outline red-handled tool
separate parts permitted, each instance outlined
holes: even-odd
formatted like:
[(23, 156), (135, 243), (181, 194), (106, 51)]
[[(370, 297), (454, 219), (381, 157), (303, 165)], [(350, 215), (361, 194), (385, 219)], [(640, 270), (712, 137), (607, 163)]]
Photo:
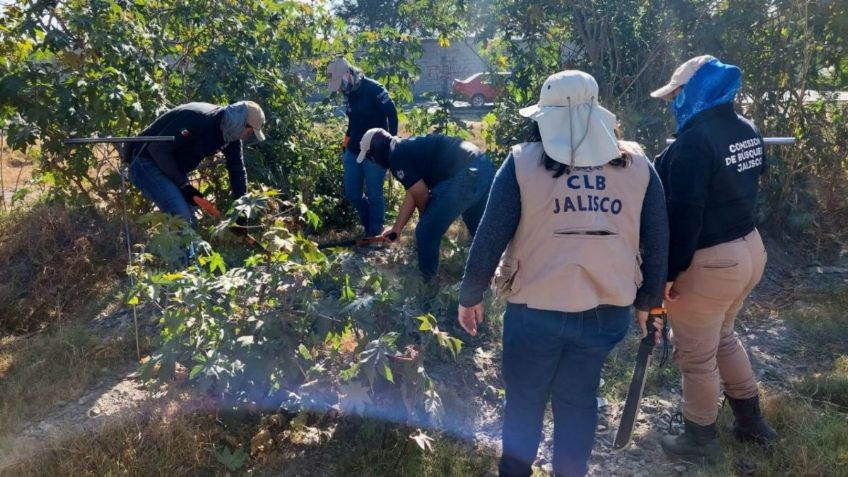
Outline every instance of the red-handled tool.
[(331, 242), (321, 244), (317, 245), (319, 249), (323, 249), (337, 247), (350, 247), (354, 246), (359, 247), (363, 247), (375, 243), (392, 242), (397, 239), (397, 233), (393, 232), (387, 235), (381, 235), (357, 238)]
[[(210, 201), (202, 197), (197, 196), (193, 196), (194, 203), (205, 212), (215, 219), (220, 220), (223, 215)], [(253, 237), (249, 233), (244, 235), (248, 244), (252, 247), (256, 247), (262, 250), (263, 252), (268, 253), (267, 249)]]

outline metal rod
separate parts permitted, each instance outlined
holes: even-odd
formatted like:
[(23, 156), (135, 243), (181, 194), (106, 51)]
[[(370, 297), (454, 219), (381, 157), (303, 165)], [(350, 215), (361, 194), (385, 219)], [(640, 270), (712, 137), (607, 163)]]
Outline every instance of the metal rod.
[(175, 138), (174, 136), (136, 136), (134, 137), (92, 137), (86, 138), (82, 137), (65, 139), (64, 143), (69, 145), (80, 144), (118, 143), (149, 142), (173, 142)]
[[(766, 145), (790, 145), (796, 143), (796, 137), (764, 137), (762, 142)], [(673, 138), (666, 139), (666, 143), (669, 144), (673, 143), (676, 140)]]

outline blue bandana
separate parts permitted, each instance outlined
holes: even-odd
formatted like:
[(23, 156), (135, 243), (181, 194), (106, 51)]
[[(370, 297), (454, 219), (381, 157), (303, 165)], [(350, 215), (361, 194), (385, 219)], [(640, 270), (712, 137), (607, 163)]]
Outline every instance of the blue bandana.
[(715, 59), (700, 67), (672, 103), (671, 107), (677, 121), (677, 132), (680, 132), (690, 119), (701, 112), (719, 105), (732, 102), (741, 86), (741, 71), (737, 66), (724, 64)]

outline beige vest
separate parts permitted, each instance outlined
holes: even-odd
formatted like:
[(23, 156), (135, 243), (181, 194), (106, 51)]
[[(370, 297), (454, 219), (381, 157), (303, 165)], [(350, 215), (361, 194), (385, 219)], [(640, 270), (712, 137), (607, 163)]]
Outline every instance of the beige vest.
[(631, 306), (642, 280), (639, 235), (641, 211), (650, 176), (650, 166), (640, 147), (634, 143), (621, 142), (620, 147), (631, 160), (628, 167), (605, 166), (590, 168), (575, 168), (570, 174), (554, 179), (551, 171), (545, 169), (541, 161), (543, 150), (541, 142), (519, 144), (512, 149), (521, 201), (521, 218), (516, 232), (505, 252), (495, 277), (495, 286), (511, 303), (524, 304), (531, 308), (572, 312), (583, 311), (602, 305)]

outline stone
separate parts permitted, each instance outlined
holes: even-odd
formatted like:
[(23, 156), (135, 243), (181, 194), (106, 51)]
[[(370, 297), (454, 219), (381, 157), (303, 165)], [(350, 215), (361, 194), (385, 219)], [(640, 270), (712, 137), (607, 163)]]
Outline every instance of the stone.
[(640, 457), (644, 455), (644, 451), (642, 449), (635, 447), (630, 447), (632, 448), (628, 448), (626, 452), (630, 455), (634, 457)]
[(674, 470), (679, 473), (685, 473), (687, 470), (687, 466), (685, 465), (676, 465), (675, 467), (674, 465)]

